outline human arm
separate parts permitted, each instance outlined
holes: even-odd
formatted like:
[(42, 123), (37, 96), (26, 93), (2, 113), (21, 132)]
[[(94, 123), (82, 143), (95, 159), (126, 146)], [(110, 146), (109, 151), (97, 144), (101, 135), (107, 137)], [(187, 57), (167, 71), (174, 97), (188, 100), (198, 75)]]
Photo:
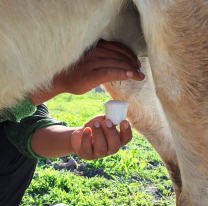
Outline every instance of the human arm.
[(4, 131), (9, 141), (22, 153), (26, 156), (32, 158), (37, 158), (41, 159), (42, 157), (37, 155), (32, 149), (31, 146), (31, 141), (32, 137), (36, 130), (52, 125), (61, 125), (67, 127), (67, 123), (60, 121), (57, 120), (51, 117), (50, 117), (48, 109), (46, 105), (42, 104), (38, 106), (37, 105), (37, 109), (35, 113), (27, 117), (21, 119), (20, 122), (5, 121), (0, 124), (4, 124)]
[(131, 140), (132, 136), (131, 129), (129, 123), (125, 120), (121, 122), (120, 129), (119, 133), (116, 128), (110, 120), (106, 120), (104, 115), (100, 115), (92, 119), (82, 127), (78, 128), (70, 128), (59, 125), (54, 125), (45, 127), (38, 130), (34, 133), (31, 142), (31, 146), (35, 153), (36, 153), (40, 156), (48, 158), (55, 158), (64, 156), (76, 153), (80, 158), (91, 160), (100, 158), (116, 153), (120, 147), (126, 144)]
[(53, 79), (52, 85), (50, 90), (41, 89), (33, 93), (28, 94), (30, 98), (34, 105), (38, 105), (49, 100), (59, 94), (66, 92), (77, 95), (86, 93), (87, 92), (103, 83), (111, 81), (121, 81), (125, 80), (132, 79), (139, 81), (143, 80), (145, 77), (143, 73), (140, 70), (141, 65), (135, 54), (129, 49), (125, 46), (120, 43), (114, 42), (99, 41), (95, 48), (87, 51), (78, 63), (63, 70), (61, 73), (55, 75)]
[[(14, 122), (8, 121), (4, 122), (4, 130), (7, 137), (14, 146), (22, 153), (27, 156), (31, 158), (36, 158), (40, 159), (44, 158), (59, 157), (74, 153), (83, 158), (88, 159), (94, 159), (106, 156), (115, 153), (121, 146), (127, 144), (131, 139), (131, 129), (127, 121), (123, 121), (121, 124), (121, 132), (118, 132), (113, 125), (109, 128), (104, 125), (107, 121), (109, 125), (109, 120), (105, 120), (105, 116), (101, 115), (94, 118), (87, 123), (83, 127), (77, 128), (69, 128), (65, 122), (62, 122), (52, 118), (49, 116), (49, 112), (46, 106), (43, 104), (37, 107), (37, 111), (32, 115), (28, 117), (24, 118), (19, 122)], [(101, 127), (94, 126), (94, 122), (96, 126), (99, 120)], [(96, 150), (92, 149), (92, 144), (94, 147)], [(85, 133), (86, 131), (90, 131), (90, 133)], [(125, 129), (126, 125), (129, 128)]]

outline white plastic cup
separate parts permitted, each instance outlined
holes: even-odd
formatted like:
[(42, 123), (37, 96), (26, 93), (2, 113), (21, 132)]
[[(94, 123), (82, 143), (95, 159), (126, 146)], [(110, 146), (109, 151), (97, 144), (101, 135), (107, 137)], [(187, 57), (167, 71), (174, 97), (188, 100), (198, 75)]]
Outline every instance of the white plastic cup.
[(116, 100), (111, 100), (104, 103), (105, 107), (106, 115), (106, 119), (110, 119), (113, 123), (115, 125), (119, 125), (122, 121), (126, 119), (128, 108), (130, 104), (124, 101)]

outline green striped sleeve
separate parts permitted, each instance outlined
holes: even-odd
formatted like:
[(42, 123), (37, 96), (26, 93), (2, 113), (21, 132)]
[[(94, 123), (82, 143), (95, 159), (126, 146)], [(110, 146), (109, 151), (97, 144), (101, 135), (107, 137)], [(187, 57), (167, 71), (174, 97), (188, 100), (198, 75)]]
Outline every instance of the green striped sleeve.
[(8, 121), (4, 122), (4, 130), (7, 137), (12, 144), (22, 153), (26, 156), (32, 158), (37, 158), (39, 159), (44, 158), (38, 155), (32, 150), (31, 145), (31, 140), (33, 135), (37, 130), (47, 126), (54, 125), (60, 125), (67, 126), (67, 123), (60, 121), (50, 117), (48, 109), (43, 103), (42, 105), (37, 106), (37, 111), (32, 115), (24, 118), (19, 122), (14, 122)]

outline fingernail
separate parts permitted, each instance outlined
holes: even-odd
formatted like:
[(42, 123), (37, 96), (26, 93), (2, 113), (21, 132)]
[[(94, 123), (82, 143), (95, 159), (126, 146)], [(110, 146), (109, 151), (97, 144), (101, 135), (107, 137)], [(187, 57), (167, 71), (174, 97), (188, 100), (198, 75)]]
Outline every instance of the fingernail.
[(127, 129), (128, 129), (129, 125), (129, 123), (127, 122), (124, 123), (124, 128)]
[(105, 123), (108, 128), (111, 128), (113, 125), (111, 121), (110, 120), (106, 120), (106, 122)]
[(133, 72), (131, 71), (126, 71), (126, 76), (131, 77), (133, 76)]
[(96, 120), (93, 122), (95, 127), (98, 128), (100, 127), (100, 122), (97, 120)]
[(137, 57), (137, 63), (140, 68), (142, 67), (142, 65), (139, 59)]
[(87, 128), (83, 131), (86, 133), (90, 133), (90, 130), (91, 129)]
[(139, 66), (137, 66), (137, 70), (139, 75), (143, 80), (145, 77), (144, 73), (142, 72)]

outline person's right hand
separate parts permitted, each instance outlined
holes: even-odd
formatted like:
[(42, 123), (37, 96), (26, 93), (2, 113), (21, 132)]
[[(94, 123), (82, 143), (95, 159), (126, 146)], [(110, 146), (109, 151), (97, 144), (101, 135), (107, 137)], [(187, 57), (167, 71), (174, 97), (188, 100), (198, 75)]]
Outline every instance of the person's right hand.
[(108, 119), (103, 115), (100, 115), (93, 118), (88, 122), (86, 123), (84, 127), (77, 129), (73, 132), (71, 136), (70, 143), (71, 148), (70, 152), (77, 154), (81, 158), (85, 159), (90, 160), (101, 158), (114, 154), (123, 146), (130, 142), (132, 138), (132, 134), (131, 127), (127, 120), (123, 120), (120, 125), (120, 131), (117, 130), (115, 125), (113, 125), (112, 121)]
[(139, 81), (144, 80), (145, 76), (140, 70), (141, 65), (136, 55), (127, 47), (120, 43), (116, 42), (108, 42), (103, 40), (99, 41), (95, 48), (85, 53), (81, 60), (74, 67), (70, 67), (66, 70), (57, 75), (54, 79), (54, 86), (58, 85), (64, 92), (66, 92), (78, 95), (83, 94), (89, 91), (103, 83), (113, 81), (120, 81), (124, 80), (133, 79)]

